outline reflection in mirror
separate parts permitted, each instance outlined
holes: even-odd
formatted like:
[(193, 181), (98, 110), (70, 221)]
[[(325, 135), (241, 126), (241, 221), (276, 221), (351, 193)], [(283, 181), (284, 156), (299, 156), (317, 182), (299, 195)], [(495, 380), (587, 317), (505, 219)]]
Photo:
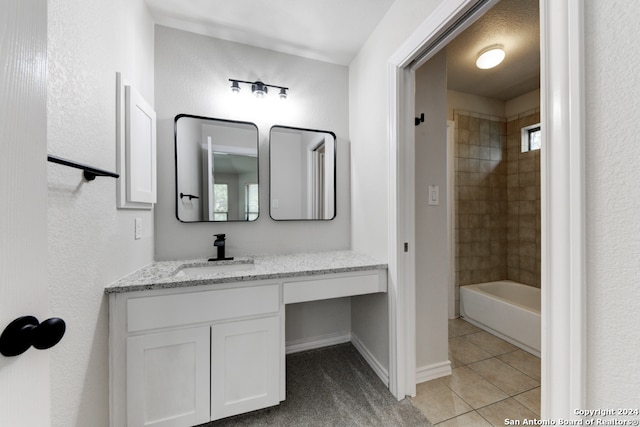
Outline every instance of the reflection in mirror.
[(336, 214), (336, 137), (332, 132), (277, 126), (273, 126), (270, 131), (269, 151), (270, 155), (270, 216), (275, 220), (332, 220)]
[(259, 215), (258, 192), (258, 130), (254, 123), (232, 121), (187, 115), (177, 115), (175, 121), (176, 189), (176, 215), (179, 220), (185, 222), (218, 221), (255, 221)]

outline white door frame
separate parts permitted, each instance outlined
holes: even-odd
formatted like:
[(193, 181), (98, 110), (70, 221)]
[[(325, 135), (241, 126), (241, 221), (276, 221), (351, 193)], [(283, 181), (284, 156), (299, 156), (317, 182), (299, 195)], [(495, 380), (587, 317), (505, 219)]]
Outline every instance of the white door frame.
[[(542, 418), (574, 418), (573, 409), (585, 407), (585, 361), (586, 357), (585, 308), (584, 158), (583, 141), (584, 132), (583, 9), (581, 0), (540, 0), (541, 38), (541, 118), (544, 146), (541, 152), (542, 261)], [(415, 234), (414, 199), (415, 195), (413, 155), (414, 125), (414, 69), (423, 63), (462, 31), (463, 27), (443, 37), (445, 30), (475, 6), (476, 0), (449, 0), (443, 2), (417, 29), (389, 61), (388, 79), (389, 97), (388, 109), (389, 155), (389, 279), (397, 288), (397, 294), (390, 301), (390, 389), (398, 398), (415, 394), (415, 257), (413, 253)], [(489, 0), (472, 13), (467, 22), (471, 22), (496, 4), (498, 0)], [(413, 63), (427, 47), (431, 47), (430, 54)], [(404, 252), (405, 241), (409, 244), (410, 252)]]

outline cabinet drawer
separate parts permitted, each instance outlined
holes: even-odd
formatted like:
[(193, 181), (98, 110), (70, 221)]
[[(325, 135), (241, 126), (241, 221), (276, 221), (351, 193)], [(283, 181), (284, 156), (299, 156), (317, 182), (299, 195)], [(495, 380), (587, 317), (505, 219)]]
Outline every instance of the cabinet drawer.
[(138, 298), (132, 298), (127, 301), (127, 332), (133, 332), (151, 329), (177, 326), (244, 317), (279, 312), (279, 284), (270, 285), (177, 294)]
[(301, 280), (293, 282), (285, 282), (283, 286), (283, 296), (285, 304), (335, 298), (358, 295), (381, 292), (386, 292), (387, 288), (386, 276), (378, 271), (339, 277), (331, 276), (326, 278), (309, 280)]

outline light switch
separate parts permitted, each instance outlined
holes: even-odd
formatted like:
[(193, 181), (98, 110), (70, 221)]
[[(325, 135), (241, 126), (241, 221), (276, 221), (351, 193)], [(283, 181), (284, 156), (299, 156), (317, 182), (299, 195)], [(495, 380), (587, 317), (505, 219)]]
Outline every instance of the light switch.
[(439, 205), (439, 186), (435, 185), (429, 185), (428, 188), (428, 205)]
[(274, 199), (273, 198), (271, 207), (275, 209), (279, 208), (279, 201), (278, 199)]
[(138, 240), (142, 238), (142, 222), (141, 218), (135, 218), (134, 222), (135, 226), (134, 236), (135, 240)]

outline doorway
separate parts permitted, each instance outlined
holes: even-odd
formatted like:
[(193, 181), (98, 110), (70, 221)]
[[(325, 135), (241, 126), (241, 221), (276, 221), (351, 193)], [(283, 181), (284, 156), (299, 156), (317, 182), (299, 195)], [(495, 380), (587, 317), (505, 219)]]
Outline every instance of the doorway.
[[(585, 359), (584, 306), (584, 192), (582, 138), (584, 123), (581, 106), (584, 99), (582, 68), (582, 4), (572, 0), (561, 1), (541, 0), (541, 118), (543, 139), (549, 145), (541, 156), (542, 252), (542, 358), (542, 417), (572, 418), (572, 408), (584, 406)], [(415, 191), (415, 168), (412, 164), (413, 150), (408, 142), (415, 139), (413, 116), (415, 71), (497, 2), (460, 0), (453, 2), (444, 2), (416, 31), (390, 61), (389, 86), (391, 90), (389, 108), (391, 154), (395, 153), (390, 160), (390, 199), (394, 215), (390, 215), (390, 276), (398, 285), (396, 314), (391, 320), (392, 342), (399, 343), (392, 353), (392, 365), (396, 378), (390, 382), (396, 396), (415, 395), (415, 294), (415, 253), (403, 249), (415, 246), (415, 217), (413, 212)], [(546, 285), (563, 282), (563, 287)], [(573, 209), (567, 209), (568, 203), (575, 203)], [(433, 302), (446, 304), (446, 300)]]

